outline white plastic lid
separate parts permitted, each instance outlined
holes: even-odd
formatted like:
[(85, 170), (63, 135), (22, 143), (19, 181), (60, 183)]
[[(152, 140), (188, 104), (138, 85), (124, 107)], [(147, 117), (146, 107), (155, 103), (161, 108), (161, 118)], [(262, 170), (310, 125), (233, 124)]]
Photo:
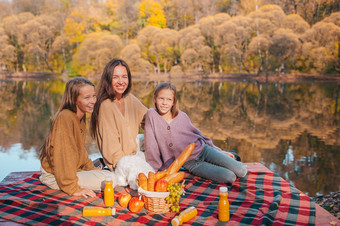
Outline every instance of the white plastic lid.
[(113, 206), (112, 211), (112, 216), (116, 214), (116, 210)]
[(226, 187), (220, 187), (219, 190), (219, 192), (226, 193), (228, 192), (228, 188)]
[(106, 177), (105, 181), (112, 181), (112, 178), (110, 177)]
[(178, 217), (176, 217), (172, 219), (171, 224), (172, 226), (176, 226), (180, 225), (180, 223)]

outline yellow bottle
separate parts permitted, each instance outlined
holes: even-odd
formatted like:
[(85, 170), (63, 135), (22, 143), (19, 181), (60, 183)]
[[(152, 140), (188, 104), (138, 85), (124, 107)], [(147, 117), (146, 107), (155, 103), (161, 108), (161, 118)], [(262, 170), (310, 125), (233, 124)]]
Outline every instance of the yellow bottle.
[(107, 206), (109, 207), (114, 205), (114, 195), (113, 182), (111, 178), (106, 178), (105, 182), (104, 195), (104, 202), (105, 206)]
[(87, 217), (88, 216), (100, 216), (115, 215), (115, 208), (96, 207), (84, 207), (83, 210), (83, 216)]
[(173, 218), (171, 222), (172, 226), (176, 226), (181, 225), (184, 223), (189, 221), (197, 215), (197, 210), (194, 206), (190, 207), (181, 212), (179, 215), (174, 218)]
[(218, 216), (220, 221), (225, 222), (229, 221), (230, 217), (229, 207), (228, 194), (228, 188), (226, 187), (220, 187), (219, 190), (219, 197), (220, 197), (218, 205)]

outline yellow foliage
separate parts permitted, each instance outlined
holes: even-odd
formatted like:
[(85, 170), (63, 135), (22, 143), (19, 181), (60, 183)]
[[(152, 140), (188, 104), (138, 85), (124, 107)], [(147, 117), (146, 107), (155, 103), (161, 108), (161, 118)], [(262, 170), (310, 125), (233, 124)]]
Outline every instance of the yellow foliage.
[(139, 5), (139, 19), (141, 22), (143, 27), (148, 25), (155, 26), (162, 28), (166, 28), (166, 19), (165, 19), (163, 7), (157, 2), (152, 0), (142, 0)]
[(104, 5), (107, 10), (107, 13), (112, 16), (116, 16), (118, 14), (119, 4), (118, 6), (118, 1), (116, 0), (107, 0)]
[(82, 22), (78, 23), (72, 18), (67, 18), (65, 21), (64, 31), (66, 36), (68, 36), (71, 44), (77, 43), (81, 43), (83, 40), (85, 36), (85, 32), (84, 34), (85, 28), (85, 24)]

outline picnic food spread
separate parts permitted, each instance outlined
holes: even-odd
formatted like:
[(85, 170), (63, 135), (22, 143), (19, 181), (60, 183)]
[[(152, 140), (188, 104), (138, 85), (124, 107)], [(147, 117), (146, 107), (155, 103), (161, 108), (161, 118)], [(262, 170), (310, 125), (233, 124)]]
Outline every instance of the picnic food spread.
[[(159, 222), (176, 225), (180, 225), (186, 222), (202, 224), (208, 223), (214, 224), (229, 221), (235, 223), (250, 223), (258, 224), (272, 222), (284, 222), (288, 225), (292, 225), (299, 222), (305, 222), (314, 223), (315, 210), (312, 202), (300, 194), (286, 182), (272, 173), (260, 173), (262, 172), (251, 173), (233, 183), (230, 195), (224, 184), (204, 180), (184, 172), (178, 172), (177, 168), (182, 163), (177, 161), (177, 166), (170, 174), (165, 171), (146, 175), (140, 174), (136, 179), (138, 187), (138, 196), (129, 194), (129, 190), (119, 187), (115, 188), (118, 202), (120, 206), (115, 205), (115, 208), (99, 207), (103, 205), (103, 201), (96, 199), (85, 205), (82, 211), (84, 217), (91, 216), (104, 216), (99, 218), (88, 218), (87, 221), (96, 222), (111, 222), (115, 224), (121, 222), (153, 223)], [(169, 212), (178, 212), (183, 208), (186, 210), (176, 216)], [(165, 178), (176, 178), (178, 182), (168, 182)], [(294, 202), (287, 203), (287, 193), (291, 199), (294, 198)], [(107, 215), (114, 215), (118, 215), (113, 218), (103, 217)], [(53, 192), (53, 190), (46, 188), (46, 192)], [(229, 200), (232, 205), (229, 212)], [(298, 218), (305, 215), (306, 213), (306, 218)], [(163, 187), (167, 187), (167, 191), (165, 192)], [(165, 213), (165, 215), (158, 215), (158, 213)], [(153, 191), (147, 191), (152, 189), (151, 183), (153, 186)], [(285, 211), (289, 206), (289, 212)], [(37, 183), (34, 178), (32, 182)], [(184, 174), (184, 181), (181, 174)], [(105, 202), (105, 192), (103, 198)], [(84, 203), (80, 199), (79, 203)], [(225, 216), (221, 213), (225, 211)], [(7, 214), (3, 217), (11, 216)], [(73, 202), (71, 198), (69, 202)], [(287, 214), (282, 215), (283, 212)]]
[[(161, 171), (156, 173), (149, 171), (147, 176), (143, 173), (139, 173), (136, 181), (139, 186), (138, 190), (141, 195), (138, 197), (131, 197), (130, 193), (121, 194), (118, 198), (119, 205), (124, 208), (128, 207), (131, 212), (136, 213), (140, 212), (144, 207), (151, 212), (160, 213), (165, 213), (170, 211), (175, 212), (179, 212), (180, 208), (179, 203), (181, 196), (184, 192), (184, 182), (185, 172), (178, 172), (195, 148), (195, 143), (192, 143), (187, 146), (169, 167), (166, 171)], [(220, 187), (219, 216), (218, 214), (219, 220), (224, 222), (229, 220), (229, 212), (228, 191), (227, 187)], [(171, 221), (171, 225), (181, 225), (185, 222), (189, 221), (197, 215), (197, 209), (194, 207), (188, 207)], [(90, 207), (83, 207), (83, 216), (96, 216), (115, 215), (115, 208)], [(104, 205), (110, 207), (114, 205), (114, 195), (113, 182), (111, 178), (107, 178), (105, 181), (104, 196)]]

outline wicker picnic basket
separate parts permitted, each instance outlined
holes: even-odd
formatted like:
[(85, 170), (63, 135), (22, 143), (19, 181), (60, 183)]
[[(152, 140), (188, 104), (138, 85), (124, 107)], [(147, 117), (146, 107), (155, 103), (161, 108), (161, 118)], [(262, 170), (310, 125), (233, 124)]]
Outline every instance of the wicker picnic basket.
[(170, 208), (172, 204), (168, 204), (166, 201), (166, 196), (167, 198), (170, 194), (170, 192), (154, 192), (143, 190), (139, 185), (138, 181), (137, 179), (138, 193), (141, 195), (144, 202), (144, 206), (148, 211), (156, 213), (166, 213), (170, 211)]

